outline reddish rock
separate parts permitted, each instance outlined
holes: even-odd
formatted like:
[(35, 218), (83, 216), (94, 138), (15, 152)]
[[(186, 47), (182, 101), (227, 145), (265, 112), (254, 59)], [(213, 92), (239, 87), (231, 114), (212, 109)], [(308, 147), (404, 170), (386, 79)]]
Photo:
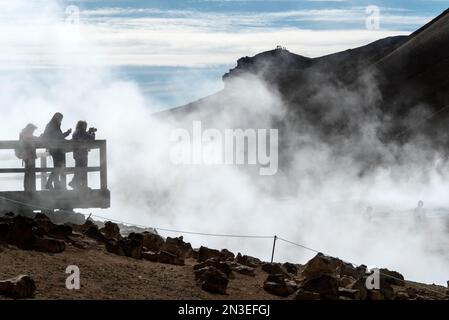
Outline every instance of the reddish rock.
[(209, 266), (195, 271), (195, 277), (198, 283), (202, 289), (211, 293), (215, 293), (225, 295), (227, 287), (229, 280), (223, 272), (212, 266)]
[(33, 298), (36, 287), (35, 283), (33, 279), (27, 275), (20, 275), (14, 278), (2, 281), (0, 281), (0, 294), (2, 294), (15, 299)]

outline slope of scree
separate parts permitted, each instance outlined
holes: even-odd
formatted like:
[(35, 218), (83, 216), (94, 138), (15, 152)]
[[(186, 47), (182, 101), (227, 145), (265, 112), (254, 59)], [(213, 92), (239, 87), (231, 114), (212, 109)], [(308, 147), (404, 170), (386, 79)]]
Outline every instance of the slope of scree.
[[(33, 218), (8, 214), (0, 218), (0, 276), (0, 298), (77, 299), (286, 299), (309, 300), (327, 299), (336, 300), (392, 300), (449, 299), (447, 288), (434, 285), (426, 285), (405, 281), (400, 273), (380, 268), (379, 289), (368, 290), (365, 285), (369, 275), (364, 265), (356, 267), (339, 259), (319, 254), (304, 265), (289, 263), (267, 263), (254, 257), (233, 253), (225, 249), (219, 250), (202, 247), (195, 249), (181, 237), (165, 239), (153, 232), (131, 233), (126, 236), (122, 235), (119, 226), (109, 221), (99, 225), (90, 219), (81, 225), (70, 224), (56, 225), (45, 214), (38, 214)], [(66, 269), (70, 264), (80, 268), (81, 286), (79, 290), (65, 289)]]

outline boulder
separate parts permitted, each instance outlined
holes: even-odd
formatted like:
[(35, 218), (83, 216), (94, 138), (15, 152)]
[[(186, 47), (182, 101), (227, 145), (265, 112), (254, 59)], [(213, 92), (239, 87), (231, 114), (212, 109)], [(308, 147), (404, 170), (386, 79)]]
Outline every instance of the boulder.
[(364, 275), (364, 270), (361, 268), (356, 268), (352, 265), (341, 260), (337, 258), (326, 256), (319, 252), (315, 257), (308, 261), (303, 270), (302, 274), (306, 279), (310, 279), (322, 276), (322, 275), (337, 276), (349, 276), (357, 279), (358, 278)]
[(288, 272), (288, 273), (293, 275), (297, 275), (298, 271), (298, 266), (294, 264), (287, 262), (283, 264), (282, 263), (282, 268)]
[(235, 259), (238, 263), (244, 265), (255, 268), (262, 264), (261, 260), (257, 258), (245, 255), (241, 255), (241, 253), (238, 253)]
[(359, 300), (367, 300), (368, 296), (368, 290), (366, 287), (366, 282), (367, 276), (360, 278), (345, 288), (356, 290), (360, 291), (359, 292)]
[(162, 245), (160, 248), (161, 251), (164, 251), (169, 252), (182, 258), (183, 259), (188, 258), (192, 256), (192, 252), (193, 250), (191, 244), (183, 241), (183, 237), (182, 236), (177, 238), (173, 238), (167, 237), (166, 241)]
[(2, 222), (4, 221), (0, 222), (0, 242), (7, 242), (9, 238), (11, 226), (11, 224), (7, 222)]
[(209, 259), (214, 258), (219, 260), (223, 260), (223, 257), (219, 250), (213, 249), (212, 249), (202, 246), (201, 246), (198, 252), (198, 262), (203, 262)]
[(306, 300), (308, 301), (313, 300), (319, 300), (320, 298), (320, 294), (318, 293), (307, 291), (305, 291), (301, 289), (299, 289), (295, 294), (294, 300)]
[(304, 281), (304, 283), (299, 287), (305, 291), (315, 292), (320, 294), (320, 299), (325, 300), (338, 300), (338, 283), (336, 278), (328, 275), (322, 275), (322, 276)]
[(202, 289), (211, 293), (226, 294), (226, 291), (229, 280), (223, 272), (212, 266), (208, 266), (195, 271), (195, 277), (198, 283)]
[(271, 294), (283, 297), (287, 297), (294, 293), (297, 289), (297, 286), (295, 282), (289, 280), (284, 278), (283, 275), (277, 274), (279, 275), (269, 275), (267, 279), (264, 283), (264, 290)]
[(194, 265), (193, 269), (196, 270), (202, 269), (206, 267), (212, 266), (224, 273), (227, 277), (232, 277), (232, 270), (231, 266), (227, 263), (216, 258), (212, 258), (198, 264)]
[(47, 233), (48, 235), (49, 236), (57, 239), (64, 240), (68, 239), (72, 234), (72, 227), (68, 225), (55, 225), (49, 229)]
[(144, 232), (142, 233), (143, 237), (143, 245), (147, 250), (155, 252), (158, 252), (161, 248), (164, 243), (164, 240), (160, 235), (148, 232)]
[(130, 233), (127, 238), (118, 241), (118, 243), (122, 248), (125, 255), (125, 256), (130, 257), (136, 259), (141, 259), (142, 252), (143, 246), (143, 237), (141, 234), (135, 233)]
[(40, 238), (36, 238), (34, 249), (37, 251), (51, 253), (59, 253), (65, 250), (66, 246), (64, 241), (46, 237), (42, 237)]
[(144, 259), (153, 262), (157, 262), (159, 258), (159, 254), (152, 251), (147, 251), (142, 253), (142, 259)]
[(234, 260), (235, 258), (235, 254), (232, 252), (226, 249), (222, 249), (220, 252), (224, 260)]
[(398, 272), (389, 270), (384, 268), (383, 268), (379, 270), (379, 271), (381, 279), (381, 283), (383, 279), (383, 281), (391, 285), (401, 286), (405, 286), (405, 281), (403, 275)]
[(120, 233), (120, 229), (118, 225), (110, 221), (107, 221), (102, 229), (99, 230), (104, 236), (107, 240), (118, 240), (122, 239), (122, 237)]
[(184, 265), (184, 260), (183, 258), (169, 252), (164, 251), (160, 251), (158, 255), (158, 262), (167, 264), (178, 265)]
[(269, 274), (281, 274), (285, 276), (283, 277), (290, 278), (291, 278), (291, 274), (286, 270), (285, 269), (281, 264), (277, 263), (263, 263), (261, 269)]
[(92, 225), (86, 228), (83, 232), (83, 234), (90, 238), (91, 238), (99, 242), (104, 243), (106, 242), (106, 238), (105, 237), (99, 230), (98, 226), (94, 224), (92, 224)]
[(343, 297), (348, 298), (352, 300), (360, 300), (361, 297), (360, 292), (359, 290), (353, 289), (341, 288), (341, 287), (338, 289), (338, 293), (339, 297)]
[(339, 279), (339, 286), (345, 288), (347, 288), (353, 284), (353, 283), (357, 280), (349, 276), (344, 276), (340, 278)]
[(12, 298), (16, 299), (33, 298), (36, 287), (34, 280), (30, 276), (26, 275), (20, 275), (14, 278), (2, 281), (0, 281), (0, 294), (2, 294)]
[(255, 277), (255, 268), (250, 267), (242, 265), (232, 266), (232, 271), (234, 271), (234, 272), (248, 276)]
[(410, 297), (406, 291), (399, 291), (395, 293), (395, 300), (410, 300)]
[(37, 224), (46, 232), (48, 232), (48, 231), (56, 226), (50, 219), (48, 216), (42, 213), (37, 213), (34, 219)]
[(111, 253), (121, 256), (125, 256), (125, 253), (122, 247), (119, 242), (119, 241), (110, 240), (106, 242), (106, 250)]

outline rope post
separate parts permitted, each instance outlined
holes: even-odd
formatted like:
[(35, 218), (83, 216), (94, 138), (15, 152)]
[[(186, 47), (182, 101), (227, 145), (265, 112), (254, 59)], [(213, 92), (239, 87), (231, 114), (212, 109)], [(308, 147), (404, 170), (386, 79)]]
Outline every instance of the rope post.
[(273, 263), (275, 250), (275, 247), (277, 239), (277, 235), (274, 235), (274, 238), (272, 250), (271, 263)]

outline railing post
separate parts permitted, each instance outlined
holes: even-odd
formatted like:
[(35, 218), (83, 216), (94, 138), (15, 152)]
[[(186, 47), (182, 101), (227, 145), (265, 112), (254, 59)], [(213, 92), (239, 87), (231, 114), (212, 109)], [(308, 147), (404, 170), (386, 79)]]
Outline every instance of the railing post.
[(276, 240), (277, 242), (277, 237), (275, 234), (274, 238), (272, 250), (271, 263), (273, 263), (275, 250)]
[(106, 141), (105, 141), (101, 144), (100, 149), (100, 181), (101, 189), (105, 191), (108, 187), (107, 178), (107, 150)]
[[(43, 170), (40, 174), (41, 186), (41, 190), (45, 190), (48, 177), (48, 176), (47, 172), (43, 172)], [(47, 156), (45, 155), (41, 155), (40, 158), (40, 167), (43, 168), (47, 168)]]

